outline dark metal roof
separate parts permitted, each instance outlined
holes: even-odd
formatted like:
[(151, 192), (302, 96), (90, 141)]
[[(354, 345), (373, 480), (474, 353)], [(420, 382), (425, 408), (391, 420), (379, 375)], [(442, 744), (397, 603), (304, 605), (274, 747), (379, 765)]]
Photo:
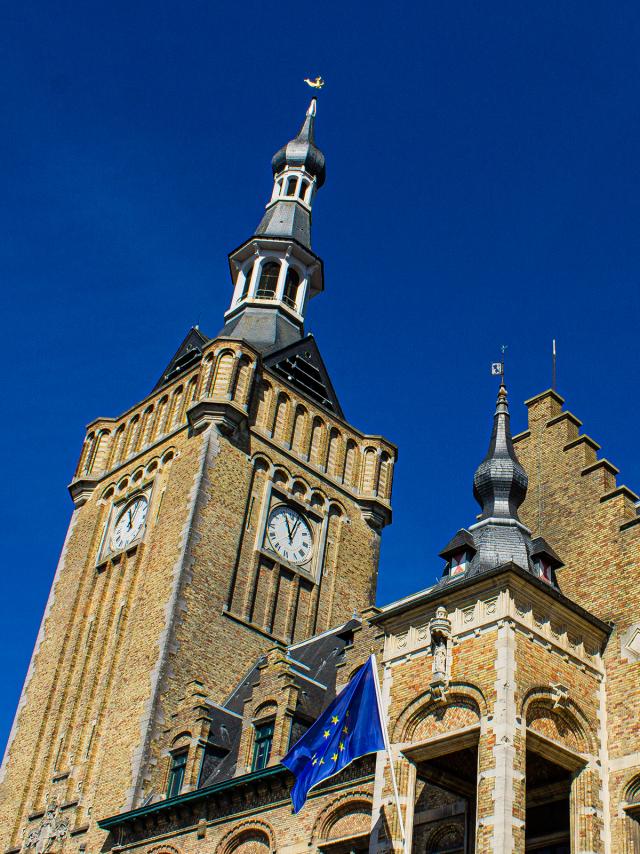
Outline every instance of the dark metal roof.
[(466, 529), (462, 529), (456, 533), (456, 534), (439, 554), (439, 555), (445, 559), (449, 558), (451, 555), (464, 548), (472, 549), (474, 551), (476, 550), (474, 540), (472, 534)]
[(203, 347), (211, 340), (196, 327), (191, 328), (180, 345), (161, 376), (155, 385), (152, 391), (156, 391), (190, 369), (201, 360)]
[(308, 109), (304, 122), (297, 136), (276, 152), (272, 160), (272, 168), (274, 176), (283, 170), (286, 166), (302, 168), (310, 174), (316, 177), (316, 186), (321, 187), (326, 179), (325, 157), (315, 144), (315, 137), (314, 130), (317, 100), (313, 98)]
[[(300, 689), (296, 714), (311, 723), (336, 696), (336, 666), (342, 659), (346, 647), (351, 643), (353, 631), (361, 623), (355, 619), (342, 626), (298, 644), (285, 648), (292, 678)], [(235, 774), (237, 766), (242, 720), (237, 716), (243, 714), (245, 702), (259, 686), (264, 656), (260, 656), (255, 662), (247, 674), (238, 684), (221, 707), (210, 706), (212, 720), (212, 735), (210, 739), (212, 747), (224, 747), (229, 751), (213, 768), (211, 773), (201, 776), (200, 787), (207, 787)]]
[(290, 384), (322, 407), (342, 418), (344, 417), (338, 398), (314, 338), (310, 333), (304, 338), (273, 352), (265, 358), (265, 366), (284, 378)]
[[(487, 454), (475, 473), (473, 486), (474, 496), (481, 506), (479, 521), (464, 530), (465, 544), (474, 551), (463, 572), (450, 577), (448, 565), (436, 587), (468, 581), (497, 567), (512, 562), (533, 575), (537, 573), (533, 562), (534, 546), (529, 529), (518, 518), (518, 509), (526, 497), (528, 478), (516, 455), (512, 440), (506, 386), (500, 385), (489, 446)], [(447, 558), (454, 549), (451, 544), (462, 545), (455, 540), (462, 535), (462, 530), (440, 555)], [(559, 556), (547, 551), (553, 565), (562, 565)], [(550, 585), (557, 586), (554, 572)]]

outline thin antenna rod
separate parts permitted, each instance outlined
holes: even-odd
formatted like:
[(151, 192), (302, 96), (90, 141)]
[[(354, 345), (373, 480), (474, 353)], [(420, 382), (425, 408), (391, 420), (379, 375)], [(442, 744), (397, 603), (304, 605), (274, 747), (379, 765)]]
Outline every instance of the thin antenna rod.
[(505, 386), (505, 370), (506, 350), (508, 349), (508, 345), (501, 345), (502, 358), (501, 365), (502, 366), (501, 375), (501, 384)]
[(556, 339), (553, 339), (552, 348), (552, 390), (556, 392)]

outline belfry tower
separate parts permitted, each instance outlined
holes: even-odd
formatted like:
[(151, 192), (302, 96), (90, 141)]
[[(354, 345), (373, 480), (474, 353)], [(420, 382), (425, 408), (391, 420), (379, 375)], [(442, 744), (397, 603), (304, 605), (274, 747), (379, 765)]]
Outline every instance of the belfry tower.
[(196, 786), (209, 748), (201, 728), (207, 708), (223, 702), (257, 657), (275, 645), (296, 642), (340, 624), (374, 602), (380, 531), (391, 519), (390, 499), (395, 447), (380, 436), (365, 435), (347, 422), (313, 336), (303, 330), (308, 301), (324, 289), (322, 260), (311, 250), (311, 209), (325, 178), (325, 158), (314, 142), (315, 98), (297, 136), (273, 156), (274, 190), (255, 234), (229, 255), (233, 293), (221, 332), (213, 338), (191, 329), (150, 393), (118, 417), (101, 417), (91, 422), (70, 491), (75, 506), (4, 759), (0, 789), (0, 852), (49, 849), (98, 852), (105, 838), (95, 820), (165, 797), (171, 753), (179, 743), (186, 791)]

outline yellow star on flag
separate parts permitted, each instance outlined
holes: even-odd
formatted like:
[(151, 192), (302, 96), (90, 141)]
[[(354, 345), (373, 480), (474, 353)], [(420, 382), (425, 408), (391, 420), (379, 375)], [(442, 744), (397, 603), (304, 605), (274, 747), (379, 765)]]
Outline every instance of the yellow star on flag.
[(344, 744), (343, 742), (340, 742), (339, 747), (340, 751), (343, 751), (345, 749)]
[(332, 724), (337, 724), (339, 719), (338, 716), (333, 716), (331, 719)]
[(336, 753), (334, 753), (331, 758), (334, 762), (336, 762), (338, 758), (338, 754)]
[(329, 738), (330, 734), (330, 732), (329, 730), (325, 730), (323, 734), (323, 735), (325, 739)]
[(347, 726), (344, 726), (342, 731), (343, 731), (344, 734), (347, 734), (348, 732), (349, 731)]
[(320, 765), (325, 764), (324, 761), (324, 760), (322, 757), (320, 760), (320, 764), (319, 762)]

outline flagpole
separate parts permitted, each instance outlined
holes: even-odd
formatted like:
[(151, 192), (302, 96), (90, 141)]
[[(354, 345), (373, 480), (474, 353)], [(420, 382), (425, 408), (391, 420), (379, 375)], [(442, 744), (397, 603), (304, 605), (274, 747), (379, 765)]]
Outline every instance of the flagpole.
[(375, 655), (373, 653), (371, 657), (378, 708), (382, 730), (385, 749), (388, 755), (392, 782), (402, 837), (403, 849), (406, 841), (405, 827), (401, 808), (397, 783), (393, 759), (390, 746), (383, 708)]

